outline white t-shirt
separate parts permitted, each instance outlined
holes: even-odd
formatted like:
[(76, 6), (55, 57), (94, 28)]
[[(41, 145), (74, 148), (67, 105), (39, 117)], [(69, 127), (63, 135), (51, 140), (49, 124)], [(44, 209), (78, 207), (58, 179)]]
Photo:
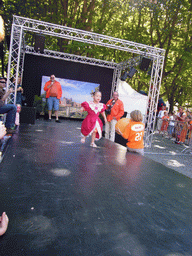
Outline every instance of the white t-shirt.
[(175, 117), (171, 116), (169, 118), (170, 122), (169, 123), (170, 126), (174, 126), (174, 122), (171, 121), (175, 119), (173, 118)]
[(161, 118), (164, 116), (164, 111), (166, 110), (160, 110), (158, 114), (158, 117)]

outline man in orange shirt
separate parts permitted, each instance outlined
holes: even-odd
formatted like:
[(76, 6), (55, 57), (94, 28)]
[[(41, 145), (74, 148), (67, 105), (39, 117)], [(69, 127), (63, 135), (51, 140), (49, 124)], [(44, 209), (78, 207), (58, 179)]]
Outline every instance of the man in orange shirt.
[(56, 122), (60, 123), (60, 122), (58, 118), (59, 102), (62, 95), (62, 91), (61, 84), (57, 81), (55, 79), (55, 75), (51, 75), (50, 78), (51, 79), (47, 82), (46, 83), (44, 87), (44, 91), (46, 91), (46, 95), (48, 107), (49, 121), (51, 121), (51, 116), (53, 107), (54, 107), (56, 119)]
[(113, 94), (113, 98), (108, 101), (106, 105), (107, 121), (107, 122), (105, 125), (105, 138), (109, 139), (114, 142), (115, 140), (115, 126), (117, 122), (124, 114), (124, 107), (123, 103), (118, 97), (118, 92), (114, 92)]

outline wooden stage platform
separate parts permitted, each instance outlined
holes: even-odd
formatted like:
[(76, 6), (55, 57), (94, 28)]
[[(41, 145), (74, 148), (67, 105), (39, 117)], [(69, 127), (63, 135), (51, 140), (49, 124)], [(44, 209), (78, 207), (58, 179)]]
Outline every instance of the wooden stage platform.
[(18, 133), (11, 138), (3, 160), (0, 164), (1, 212), (6, 211), (10, 221), (7, 233), (0, 238), (0, 255), (11, 256), (47, 256), (51, 255), (60, 256), (66, 255), (77, 256), (129, 256), (171, 256), (192, 255), (192, 180), (168, 168), (145, 157), (132, 153), (127, 153), (126, 148), (103, 138), (97, 142), (98, 148), (90, 148), (90, 137), (85, 144), (80, 144), (80, 132), (81, 122), (73, 120), (62, 120), (62, 123), (49, 122), (42, 120), (37, 120), (35, 125), (21, 124)]

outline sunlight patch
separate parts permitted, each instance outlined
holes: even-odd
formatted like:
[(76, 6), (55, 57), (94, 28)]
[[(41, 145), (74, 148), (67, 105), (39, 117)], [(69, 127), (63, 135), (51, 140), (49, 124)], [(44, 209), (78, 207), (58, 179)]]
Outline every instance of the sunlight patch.
[(154, 147), (162, 149), (164, 149), (166, 148), (158, 145), (154, 145)]
[(179, 167), (184, 166), (186, 165), (180, 163), (176, 160), (169, 160), (168, 163), (169, 166)]
[(60, 177), (65, 176), (69, 176), (71, 173), (71, 171), (67, 169), (63, 169), (55, 168), (57, 169), (52, 169), (51, 172), (56, 176)]
[(64, 141), (60, 141), (60, 143), (65, 144), (74, 144), (74, 142)]
[(42, 130), (36, 130), (34, 131), (40, 132), (44, 131)]
[(169, 151), (170, 154), (174, 155), (178, 154), (174, 151)]
[(154, 139), (154, 142), (160, 142), (160, 140), (156, 139)]
[(185, 184), (178, 183), (177, 186), (177, 187), (184, 188), (185, 186)]

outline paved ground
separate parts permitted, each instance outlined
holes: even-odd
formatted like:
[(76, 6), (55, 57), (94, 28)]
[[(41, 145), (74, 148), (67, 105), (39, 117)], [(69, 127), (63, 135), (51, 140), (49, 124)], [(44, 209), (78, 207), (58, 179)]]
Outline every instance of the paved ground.
[(153, 141), (152, 146), (151, 148), (146, 148), (145, 151), (145, 156), (168, 167), (175, 170), (176, 171), (185, 175), (190, 178), (192, 178), (192, 150), (190, 147), (183, 144), (181, 145), (175, 144), (175, 140), (170, 140), (157, 133), (155, 133), (153, 137)]

